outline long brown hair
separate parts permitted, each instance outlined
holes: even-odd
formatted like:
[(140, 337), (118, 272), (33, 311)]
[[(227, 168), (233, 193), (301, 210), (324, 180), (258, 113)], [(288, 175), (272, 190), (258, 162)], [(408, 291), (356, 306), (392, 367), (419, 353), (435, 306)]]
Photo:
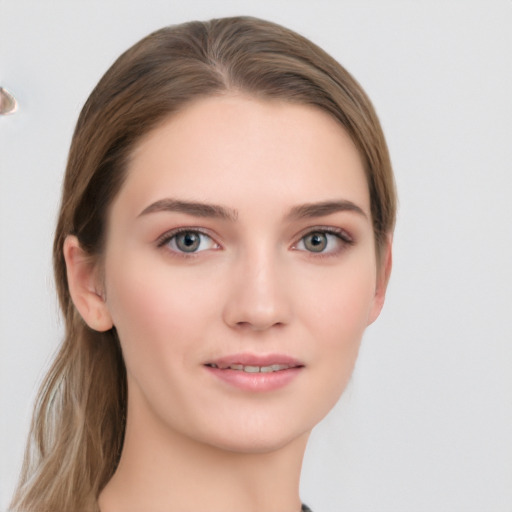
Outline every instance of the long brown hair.
[(394, 227), (396, 202), (392, 171), (385, 140), (376, 114), (364, 91), (345, 69), (321, 49), (303, 37), (276, 24), (253, 18), (240, 17), (188, 23), (164, 28), (146, 37), (121, 55), (100, 81), (83, 107), (72, 140), (64, 182), (61, 207), (54, 242), (54, 269), (60, 305), (65, 318), (66, 332), (61, 348), (40, 389), (35, 410), (21, 478), (12, 505), (13, 509), (26, 512), (97, 511), (97, 496), (114, 473), (122, 449), (126, 410), (126, 372), (115, 328), (104, 333), (89, 329), (75, 308), (69, 294), (63, 250), (65, 237), (73, 233), (92, 258), (101, 258), (109, 206), (123, 184), (128, 159), (141, 137), (194, 99), (238, 90), (257, 97), (313, 105), (329, 113), (345, 128), (360, 152), (365, 168), (370, 195), (372, 219), (378, 257)]

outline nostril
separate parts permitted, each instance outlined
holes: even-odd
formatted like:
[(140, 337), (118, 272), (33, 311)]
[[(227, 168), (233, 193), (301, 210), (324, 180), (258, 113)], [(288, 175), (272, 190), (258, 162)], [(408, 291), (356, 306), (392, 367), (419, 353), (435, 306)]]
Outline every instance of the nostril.
[(258, 320), (248, 321), (243, 321), (237, 322), (233, 326), (241, 330), (256, 330), (254, 331), (265, 330), (271, 328), (279, 328), (285, 325), (285, 323), (280, 321), (275, 322), (271, 321), (264, 321), (262, 319)]

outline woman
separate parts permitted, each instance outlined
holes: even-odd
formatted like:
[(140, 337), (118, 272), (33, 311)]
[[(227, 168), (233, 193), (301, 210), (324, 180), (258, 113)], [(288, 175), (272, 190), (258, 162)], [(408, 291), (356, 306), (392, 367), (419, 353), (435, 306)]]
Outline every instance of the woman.
[(88, 510), (115, 511), (300, 511), (298, 488), (301, 464), (309, 432), (335, 404), (350, 377), (364, 330), (380, 313), (391, 268), (391, 240), (395, 214), (395, 195), (389, 156), (377, 117), (363, 90), (339, 64), (308, 40), (278, 25), (251, 18), (230, 18), (165, 28), (145, 38), (123, 54), (103, 77), (84, 106), (73, 137), (64, 184), (61, 209), (54, 244), (54, 269), (67, 331), (63, 345), (40, 391), (21, 481), (12, 505), (16, 511)]

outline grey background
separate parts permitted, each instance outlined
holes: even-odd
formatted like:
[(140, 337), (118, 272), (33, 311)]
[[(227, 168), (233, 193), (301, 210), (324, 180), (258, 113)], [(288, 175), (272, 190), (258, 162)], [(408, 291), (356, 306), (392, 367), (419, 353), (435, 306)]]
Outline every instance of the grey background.
[(61, 329), (52, 281), (50, 254), (61, 180), (71, 133), (79, 111), (92, 87), (118, 54), (145, 34), (166, 24), (227, 15), (249, 14), (271, 19), (297, 30), (325, 48), (355, 75), (374, 101), (388, 138), (400, 196), (400, 208), (395, 240), (395, 265), (386, 305), (380, 320), (367, 331), (355, 373), (339, 405), (315, 431), (303, 465), (302, 498), (317, 512), (512, 512), (512, 357), (511, 296), (512, 274), (511, 134), (512, 104), (512, 1), (344, 1), (324, 0), (238, 1), (46, 0), (0, 0), (0, 84), (13, 92), (21, 107), (16, 114), (0, 119), (0, 510), (5, 510), (20, 466), (35, 390), (59, 342)]

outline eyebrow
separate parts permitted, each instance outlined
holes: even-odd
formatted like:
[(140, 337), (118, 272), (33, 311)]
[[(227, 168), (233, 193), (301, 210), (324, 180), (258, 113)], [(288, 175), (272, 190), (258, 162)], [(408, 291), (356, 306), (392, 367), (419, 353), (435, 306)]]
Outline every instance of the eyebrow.
[(139, 215), (139, 217), (148, 214), (158, 212), (174, 212), (183, 213), (198, 217), (218, 218), (226, 220), (235, 221), (239, 215), (237, 211), (220, 206), (206, 203), (184, 201), (167, 198), (165, 199), (159, 200), (146, 207)]
[[(139, 217), (156, 212), (175, 212), (182, 213), (197, 217), (212, 218), (217, 218), (232, 221), (237, 221), (239, 211), (214, 204), (186, 201), (167, 198), (156, 201), (148, 206), (139, 215)], [(301, 205), (294, 206), (287, 215), (286, 217), (290, 219), (296, 219), (313, 218), (325, 216), (339, 212), (353, 212), (368, 218), (363, 209), (351, 201), (347, 200), (336, 200), (314, 203), (308, 203)]]
[(298, 219), (320, 217), (329, 215), (334, 213), (347, 211), (356, 213), (368, 219), (367, 215), (363, 209), (351, 201), (347, 200), (336, 200), (334, 201), (327, 201), (316, 203), (310, 203), (293, 207), (287, 217)]

